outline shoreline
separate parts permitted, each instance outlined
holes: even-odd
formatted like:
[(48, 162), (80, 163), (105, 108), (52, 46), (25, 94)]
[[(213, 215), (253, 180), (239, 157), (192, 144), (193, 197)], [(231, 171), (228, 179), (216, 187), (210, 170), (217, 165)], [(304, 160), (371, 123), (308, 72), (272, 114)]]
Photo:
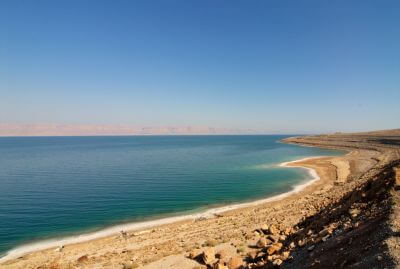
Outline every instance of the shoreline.
[(296, 165), (296, 163), (326, 157), (328, 158), (333, 156), (313, 156), (286, 162), (279, 163), (278, 167), (295, 168), (305, 169), (311, 178), (296, 185), (292, 186), (292, 190), (266, 198), (259, 199), (254, 201), (232, 204), (222, 206), (208, 209), (202, 212), (175, 216), (139, 222), (134, 222), (116, 225), (96, 231), (73, 236), (69, 236), (62, 238), (49, 239), (21, 245), (6, 252), (4, 256), (0, 257), (0, 265), (8, 261), (19, 258), (24, 255), (32, 253), (62, 246), (83, 243), (108, 237), (118, 235), (121, 231), (128, 232), (147, 232), (146, 229), (150, 229), (166, 225), (170, 225), (190, 220), (215, 218), (218, 214), (231, 212), (240, 209), (255, 207), (273, 202), (281, 201), (302, 191), (306, 188), (321, 180), (321, 178), (316, 169), (300, 165)]
[[(291, 184), (289, 192), (241, 205), (214, 205), (218, 210), (227, 209), (224, 214), (217, 214), (212, 217), (176, 222), (137, 232), (127, 232), (76, 244), (67, 245), (63, 248), (52, 248), (27, 254), (0, 264), (0, 268), (15, 269), (25, 268), (30, 269), (46, 268), (59, 269), (86, 268), (125, 269), (129, 268), (156, 269), (231, 268), (274, 268), (278, 266), (289, 269), (306, 268), (370, 268), (389, 268), (400, 261), (399, 239), (400, 225), (398, 221), (400, 213), (400, 138), (400, 130), (375, 133), (297, 137), (281, 140), (285, 143), (313, 145), (322, 148), (338, 149), (347, 152), (340, 156), (302, 159), (279, 164), (281, 166), (311, 168), (307, 170), (311, 176), (316, 172), (319, 178), (302, 177), (299, 183)], [(213, 211), (202, 209), (207, 212)]]

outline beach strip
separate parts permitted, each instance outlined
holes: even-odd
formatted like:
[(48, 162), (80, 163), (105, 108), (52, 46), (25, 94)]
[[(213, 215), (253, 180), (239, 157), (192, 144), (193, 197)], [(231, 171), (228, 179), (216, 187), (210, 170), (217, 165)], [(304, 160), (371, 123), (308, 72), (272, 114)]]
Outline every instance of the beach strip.
[(0, 265), (8, 261), (19, 258), (27, 254), (59, 247), (88, 242), (119, 235), (121, 231), (140, 234), (144, 234), (151, 231), (147, 229), (152, 229), (157, 227), (201, 219), (207, 219), (214, 218), (220, 214), (231, 212), (241, 209), (248, 209), (253, 207), (266, 206), (268, 203), (281, 201), (286, 198), (301, 192), (306, 188), (319, 181), (320, 177), (316, 169), (309, 166), (304, 166), (304, 162), (310, 161), (318, 159), (331, 158), (326, 156), (314, 156), (278, 164), (278, 166), (292, 168), (299, 168), (306, 169), (311, 177), (310, 179), (300, 184), (293, 186), (293, 189), (287, 192), (270, 197), (249, 202), (234, 204), (208, 209), (206, 211), (197, 213), (178, 216), (168, 217), (160, 219), (138, 222), (117, 225), (94, 232), (75, 236), (40, 241), (20, 246), (7, 252), (5, 256), (0, 259)]

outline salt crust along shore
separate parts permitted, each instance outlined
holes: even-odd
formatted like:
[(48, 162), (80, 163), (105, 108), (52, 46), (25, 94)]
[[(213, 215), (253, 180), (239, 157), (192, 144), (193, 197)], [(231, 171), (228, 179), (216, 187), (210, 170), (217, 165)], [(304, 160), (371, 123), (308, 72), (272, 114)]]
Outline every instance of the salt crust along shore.
[(255, 201), (228, 205), (209, 209), (203, 212), (178, 216), (170, 217), (154, 220), (116, 225), (111, 227), (94, 232), (80, 235), (67, 237), (59, 239), (54, 239), (46, 240), (20, 246), (7, 252), (5, 256), (0, 258), (0, 263), (15, 259), (29, 253), (57, 247), (63, 245), (67, 245), (85, 242), (110, 236), (117, 234), (122, 230), (132, 232), (178, 222), (198, 219), (199, 218), (211, 218), (218, 214), (238, 209), (257, 206), (266, 203), (278, 201), (282, 200), (290, 195), (298, 193), (307, 187), (317, 182), (320, 178), (316, 171), (312, 168), (296, 165), (296, 163), (312, 159), (322, 158), (322, 156), (315, 156), (300, 159), (279, 164), (280, 167), (297, 168), (301, 168), (307, 170), (311, 178), (305, 182), (294, 186), (293, 190), (288, 192)]

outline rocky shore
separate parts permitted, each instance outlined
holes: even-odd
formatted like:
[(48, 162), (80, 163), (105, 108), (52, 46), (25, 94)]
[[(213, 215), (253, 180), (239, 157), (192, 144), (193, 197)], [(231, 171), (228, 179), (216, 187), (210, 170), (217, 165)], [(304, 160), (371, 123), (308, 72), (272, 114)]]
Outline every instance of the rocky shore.
[(3, 263), (0, 268), (142, 268), (151, 269), (174, 268), (182, 269), (207, 268), (229, 269), (250, 268), (400, 268), (400, 130), (378, 132), (325, 135), (287, 138), (283, 142), (303, 145), (347, 150), (349, 153), (342, 157), (326, 157), (305, 160), (288, 164), (292, 166), (301, 166), (313, 169), (318, 173), (320, 179), (300, 192), (280, 200), (252, 207), (238, 209), (211, 217), (165, 225), (142, 231), (127, 231), (117, 235), (85, 242), (30, 253)]

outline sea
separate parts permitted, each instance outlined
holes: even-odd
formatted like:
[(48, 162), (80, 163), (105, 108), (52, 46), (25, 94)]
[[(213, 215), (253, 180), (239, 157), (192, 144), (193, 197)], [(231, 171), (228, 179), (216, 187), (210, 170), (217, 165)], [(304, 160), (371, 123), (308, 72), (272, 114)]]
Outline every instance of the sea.
[(114, 136), (70, 137), (0, 137), (0, 256), (5, 257), (8, 253), (41, 241), (52, 240), (100, 231), (109, 227), (131, 223), (145, 223), (149, 221), (204, 212), (210, 209), (260, 200), (289, 192), (299, 185), (311, 180), (311, 175), (306, 169), (280, 167), (280, 163), (313, 156), (335, 156), (345, 154), (341, 151), (285, 144), (279, 141), (289, 136), (277, 135), (189, 135), (185, 136), (172, 135), (168, 136)]

